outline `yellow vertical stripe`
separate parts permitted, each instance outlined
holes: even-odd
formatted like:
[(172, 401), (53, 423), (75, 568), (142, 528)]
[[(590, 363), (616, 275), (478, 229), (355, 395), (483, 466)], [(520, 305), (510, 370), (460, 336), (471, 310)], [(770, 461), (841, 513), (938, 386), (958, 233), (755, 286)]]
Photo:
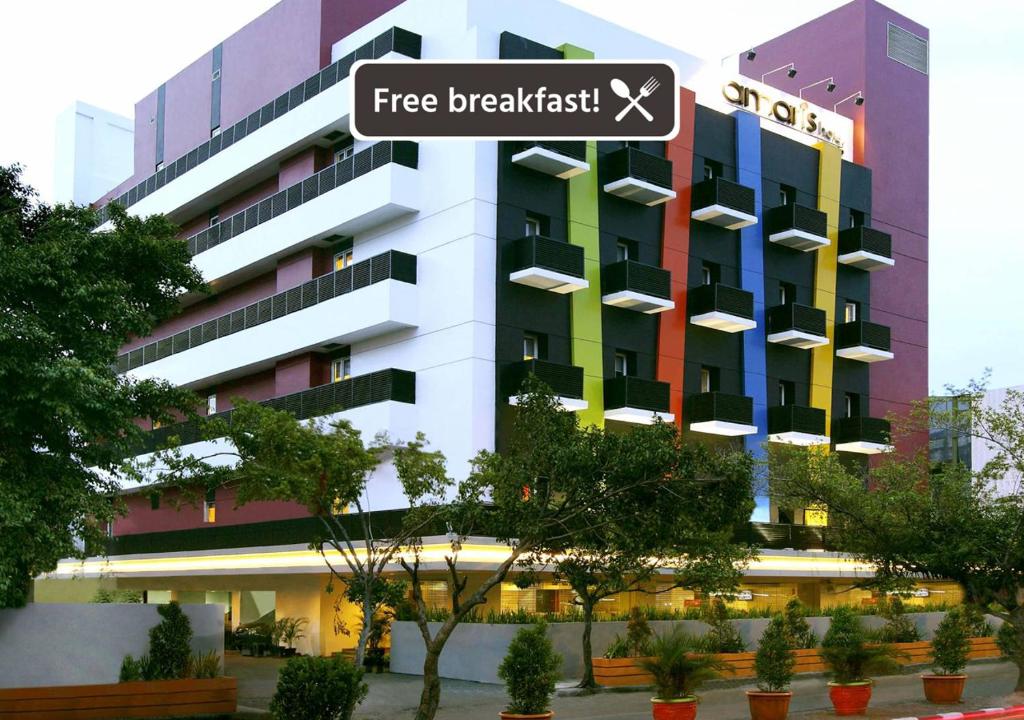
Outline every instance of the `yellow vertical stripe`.
[[(585, 275), (590, 287), (571, 293), (571, 343), (573, 364), (583, 368), (584, 380), (584, 397), (589, 407), (579, 413), (581, 422), (600, 426), (604, 425), (602, 315), (599, 228), (599, 197), (597, 143), (589, 140), (586, 144), (586, 159), (592, 169), (568, 180), (568, 241), (584, 248)], [(561, 49), (565, 59), (593, 59), (593, 52), (570, 45), (563, 45)]]
[(830, 244), (815, 251), (814, 306), (826, 312), (826, 328), (829, 344), (811, 350), (812, 354), (810, 385), (810, 400), (813, 407), (824, 409), (826, 414), (826, 434), (830, 434), (832, 414), (835, 312), (836, 300), (841, 153), (838, 147), (830, 143), (821, 143), (817, 145), (819, 152), (818, 208), (827, 215), (827, 233)]

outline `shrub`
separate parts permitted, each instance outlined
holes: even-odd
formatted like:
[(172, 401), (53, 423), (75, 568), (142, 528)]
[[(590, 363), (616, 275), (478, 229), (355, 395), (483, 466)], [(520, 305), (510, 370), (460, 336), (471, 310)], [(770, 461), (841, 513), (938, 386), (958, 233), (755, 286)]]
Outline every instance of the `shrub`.
[(280, 670), (276, 691), (270, 703), (271, 714), (278, 720), (349, 720), (356, 707), (366, 696), (369, 687), (362, 681), (363, 671), (342, 658), (297, 657), (289, 660)]
[(188, 677), (199, 679), (215, 678), (220, 676), (221, 672), (221, 661), (220, 657), (216, 651), (212, 650), (207, 653), (192, 655), (189, 660)]
[(294, 642), (305, 637), (303, 630), (308, 624), (308, 619), (304, 617), (295, 618), (287, 617), (283, 617), (276, 621), (271, 632), (272, 640), (274, 644), (278, 645), (283, 642), (290, 648), (294, 648)]
[(840, 608), (835, 611), (832, 617), (831, 625), (821, 644), (821, 654), (824, 661), (829, 668), (831, 677), (836, 683), (846, 684), (866, 681), (873, 674), (879, 674), (892, 671), (898, 667), (893, 657), (899, 654), (887, 643), (868, 644), (868, 637), (860, 619), (848, 608)]
[(790, 684), (794, 673), (795, 659), (792, 646), (792, 639), (787, 628), (784, 616), (780, 615), (772, 619), (761, 636), (755, 656), (755, 669), (758, 687), (763, 692), (785, 692)]
[(892, 595), (887, 600), (883, 600), (879, 606), (879, 613), (886, 621), (883, 627), (879, 630), (878, 637), (882, 642), (891, 643), (907, 643), (921, 641), (921, 635), (913, 621), (906, 616), (904, 603), (898, 595)]
[(974, 605), (966, 604), (961, 606), (965, 624), (967, 625), (969, 637), (991, 637), (993, 634), (993, 628), (988, 622), (980, 609)]
[(966, 665), (970, 648), (969, 635), (969, 626), (961, 610), (954, 608), (947, 613), (938, 626), (932, 641), (933, 655), (933, 670), (940, 675), (957, 675)]
[(681, 626), (675, 626), (670, 632), (657, 636), (652, 640), (650, 650), (651, 656), (640, 660), (638, 665), (653, 676), (656, 689), (656, 697), (661, 700), (669, 700), (693, 697), (695, 692), (707, 681), (719, 677), (719, 671), (724, 669), (724, 664), (707, 654), (701, 652), (701, 642), (696, 638), (686, 633)]
[(631, 657), (630, 652), (630, 646), (628, 640), (619, 635), (615, 635), (604, 654), (604, 658), (609, 659), (617, 659)]
[(134, 659), (132, 655), (128, 655), (123, 658), (119, 674), (119, 682), (124, 682), (137, 681), (142, 679), (142, 675), (140, 662)]
[(782, 617), (784, 627), (792, 649), (810, 649), (818, 646), (818, 639), (806, 619), (807, 609), (798, 598), (793, 597), (786, 604)]
[(510, 701), (507, 712), (527, 715), (546, 713), (555, 688), (555, 683), (560, 674), (562, 657), (555, 652), (546, 632), (546, 624), (542, 622), (519, 630), (509, 646), (507, 654), (498, 669), (498, 676), (505, 682)]
[(191, 655), (190, 642), (193, 635), (189, 620), (176, 601), (156, 608), (163, 620), (149, 631), (150, 645), (150, 658), (154, 679), (173, 679), (187, 676)]
[(728, 608), (720, 597), (714, 597), (706, 606), (704, 620), (710, 627), (709, 631), (702, 637), (701, 644), (705, 652), (712, 653), (733, 653), (745, 651), (746, 646), (735, 626), (729, 620)]
[(1014, 626), (1010, 623), (1004, 621), (1000, 627), (996, 635), (996, 643), (1003, 656), (1012, 660), (1018, 663), (1024, 661), (1024, 643), (1021, 642)]
[(99, 604), (116, 603), (141, 603), (143, 598), (141, 591), (127, 590), (112, 590), (101, 588), (96, 591), (90, 602)]
[(639, 607), (635, 606), (630, 611), (626, 632), (626, 639), (630, 656), (637, 657), (647, 654), (650, 642), (653, 634), (646, 617)]

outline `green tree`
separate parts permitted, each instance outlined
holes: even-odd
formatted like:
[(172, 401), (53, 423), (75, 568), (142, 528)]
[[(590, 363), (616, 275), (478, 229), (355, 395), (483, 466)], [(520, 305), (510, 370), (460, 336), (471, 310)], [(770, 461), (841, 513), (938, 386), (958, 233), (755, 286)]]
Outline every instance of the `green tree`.
[(775, 615), (763, 632), (758, 645), (755, 657), (755, 667), (758, 689), (763, 692), (778, 693), (787, 691), (792, 680), (796, 660), (792, 645), (792, 638), (783, 615)]
[(191, 656), (190, 644), (193, 634), (189, 619), (176, 601), (157, 606), (157, 611), (163, 620), (149, 630), (149, 658), (154, 679), (172, 679), (186, 677)]
[(161, 216), (137, 219), (114, 206), (110, 228), (93, 231), (98, 216), (86, 207), (40, 204), (33, 190), (22, 182), (20, 166), (0, 167), (0, 607), (21, 606), (29, 597), (32, 578), (54, 569), (61, 558), (98, 553), (103, 546), (105, 524), (113, 519), (119, 507), (111, 499), (119, 488), (112, 476), (125, 456), (133, 455), (143, 431), (133, 422), (137, 417), (170, 421), (172, 409), (189, 410), (195, 401), (193, 395), (154, 381), (135, 381), (114, 371), (118, 349), (128, 338), (145, 336), (178, 309), (178, 294), (203, 288), (199, 273), (191, 266), (186, 243), (175, 238), (176, 228)]
[(537, 715), (547, 712), (561, 670), (562, 658), (555, 650), (546, 632), (546, 625), (542, 622), (519, 630), (511, 642), (506, 655), (498, 669), (498, 676), (505, 682), (510, 701), (507, 712), (523, 715)]
[[(984, 383), (972, 383), (968, 388), (949, 390), (960, 399), (959, 407), (952, 411), (938, 404), (921, 404), (895, 431), (899, 433), (920, 433), (931, 427), (977, 438), (993, 449), (993, 459), (977, 473), (958, 463), (931, 467), (924, 449), (913, 455), (889, 454), (866, 475), (850, 470), (835, 454), (797, 453), (776, 456), (772, 482), (781, 502), (819, 503), (828, 506), (830, 526), (837, 546), (876, 566), (878, 586), (909, 587), (915, 577), (955, 580), (963, 587), (967, 601), (1004, 621), (1004, 647), (1024, 649), (1024, 495), (1019, 482), (1012, 488), (1003, 483), (1003, 494), (994, 493), (994, 481), (1010, 476), (1024, 477), (1024, 394), (1010, 390), (999, 404), (987, 408), (982, 402)], [(1010, 655), (1019, 668), (1024, 668), (1024, 652)], [(1017, 690), (1024, 690), (1024, 673), (1019, 673)]]

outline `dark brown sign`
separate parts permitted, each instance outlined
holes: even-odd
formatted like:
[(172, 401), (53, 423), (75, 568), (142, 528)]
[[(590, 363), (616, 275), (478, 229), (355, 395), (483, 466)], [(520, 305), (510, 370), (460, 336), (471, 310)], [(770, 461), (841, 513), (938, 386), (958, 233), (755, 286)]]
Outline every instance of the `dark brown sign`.
[(567, 60), (559, 61), (469, 61), (465, 62), (391, 61), (361, 61), (352, 70), (352, 134), (361, 139), (468, 138), (500, 140), (525, 139), (667, 139), (675, 136), (678, 128), (678, 85), (674, 65), (664, 62)]

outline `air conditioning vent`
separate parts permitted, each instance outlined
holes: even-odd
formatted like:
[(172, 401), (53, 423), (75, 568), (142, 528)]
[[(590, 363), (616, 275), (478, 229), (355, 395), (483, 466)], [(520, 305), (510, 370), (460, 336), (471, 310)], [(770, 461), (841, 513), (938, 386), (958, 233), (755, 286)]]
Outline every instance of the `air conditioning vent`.
[(887, 54), (889, 58), (927, 75), (928, 71), (928, 41), (890, 22), (888, 23)]
[(325, 136), (326, 140), (333, 142), (337, 140), (346, 134), (340, 131), (336, 130)]

